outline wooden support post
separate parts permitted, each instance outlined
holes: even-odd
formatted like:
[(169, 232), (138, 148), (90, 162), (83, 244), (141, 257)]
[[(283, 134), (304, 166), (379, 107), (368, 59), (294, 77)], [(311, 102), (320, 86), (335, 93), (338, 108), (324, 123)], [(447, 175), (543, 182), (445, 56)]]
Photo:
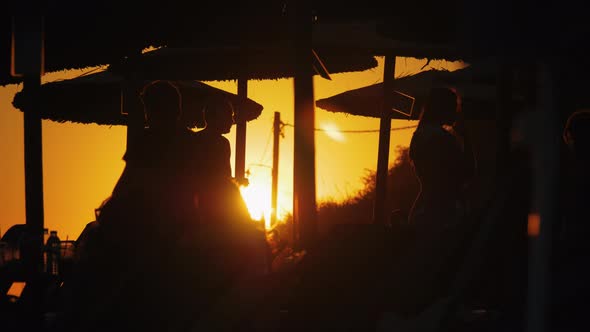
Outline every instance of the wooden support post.
[(536, 236), (530, 236), (527, 310), (526, 325), (526, 331), (542, 332), (551, 330), (549, 326), (550, 300), (550, 285), (552, 241), (552, 231), (558, 216), (559, 174), (559, 164), (561, 131), (558, 113), (556, 109), (558, 98), (556, 76), (558, 65), (549, 61), (538, 63), (537, 80), (537, 109), (534, 118), (529, 123), (532, 127), (532, 143), (533, 191), (532, 210), (529, 216), (529, 222), (539, 222), (540, 230)]
[(278, 187), (279, 153), (279, 143), (281, 132), (281, 124), (280, 115), (279, 111), (274, 113), (273, 132), (273, 152), (272, 175), (271, 202), (271, 220), (270, 222), (271, 228), (276, 224), (277, 218), (277, 207)]
[(146, 124), (145, 112), (139, 96), (143, 87), (140, 85), (139, 81), (132, 77), (128, 77), (124, 82), (122, 89), (122, 112), (127, 114), (127, 151), (134, 149), (137, 145)]
[[(235, 164), (234, 175), (237, 180), (241, 183), (245, 178), (245, 164), (246, 142), (246, 132), (247, 124), (246, 120), (244, 116), (238, 115), (236, 121), (236, 137), (235, 160)], [(247, 79), (238, 79), (238, 96), (242, 98), (247, 98)], [(237, 113), (241, 112), (237, 109)]]
[(294, 86), (294, 170), (293, 219), (299, 236), (297, 246), (304, 249), (308, 249), (313, 246), (317, 236), (316, 205), (315, 151), (315, 109), (314, 88), (312, 66), (312, 14), (310, 0), (293, 3), (294, 15), (293, 25), (294, 33), (294, 63), (295, 67)]
[(383, 100), (380, 124), (378, 155), (376, 178), (376, 190), (373, 214), (373, 224), (384, 224), (388, 215), (386, 210), (387, 184), (391, 127), (391, 94), (393, 90), (395, 67), (395, 61), (396, 59), (394, 55), (387, 55), (385, 58), (385, 63), (383, 77)]
[(16, 76), (22, 76), (24, 81), (23, 88), (27, 93), (29, 100), (24, 111), (24, 138), (25, 192), (26, 223), (30, 238), (22, 253), (28, 275), (32, 276), (43, 271), (43, 247), (44, 211), (43, 178), (42, 147), (42, 127), (41, 112), (42, 104), (38, 96), (40, 91), (44, 62), (44, 55), (43, 18), (35, 15), (23, 15), (13, 18), (12, 35), (12, 54), (11, 73)]

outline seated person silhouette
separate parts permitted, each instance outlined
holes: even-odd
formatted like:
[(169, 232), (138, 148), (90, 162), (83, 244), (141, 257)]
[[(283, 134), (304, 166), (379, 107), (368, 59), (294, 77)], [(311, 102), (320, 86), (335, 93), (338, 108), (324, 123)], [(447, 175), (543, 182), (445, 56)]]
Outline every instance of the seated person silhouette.
[(198, 171), (199, 175), (200, 190), (198, 198), (199, 209), (203, 221), (215, 223), (239, 220), (250, 220), (250, 216), (237, 184), (232, 177), (231, 162), (230, 164), (231, 150), (229, 141), (224, 135), (229, 133), (234, 122), (234, 109), (232, 103), (225, 99), (211, 99), (203, 111), (203, 116), (205, 123), (205, 128), (200, 131), (194, 133), (194, 139), (199, 149), (200, 166)]
[(173, 177), (182, 175), (186, 176), (191, 170), (195, 151), (191, 151), (191, 131), (180, 123), (182, 113), (180, 92), (174, 84), (168, 81), (155, 81), (145, 86), (141, 94), (141, 99), (144, 105), (147, 127), (142, 131), (141, 136), (135, 145), (129, 146), (123, 158), (126, 163), (125, 169), (113, 191), (113, 196), (124, 194), (136, 185), (149, 188), (169, 180)]
[[(186, 255), (180, 243), (183, 238), (196, 238), (197, 213), (193, 201), (196, 185), (193, 173), (193, 157), (189, 152), (195, 153), (192, 138), (192, 132), (180, 124), (181, 106), (181, 96), (175, 85), (166, 81), (155, 81), (146, 86), (141, 94), (148, 126), (143, 132), (138, 144), (129, 148), (125, 155), (126, 167), (112, 194), (97, 211), (98, 228), (93, 233), (94, 240), (87, 242), (86, 251), (78, 265), (75, 279), (71, 287), (72, 300), (68, 310), (72, 319), (69, 328), (76, 329), (81, 324), (86, 331), (117, 330), (160, 330), (170, 326), (175, 316), (187, 313), (176, 306), (170, 306), (169, 302), (189, 307), (187, 302), (193, 299), (197, 290), (177, 288), (171, 290), (169, 286), (181, 283), (186, 275), (194, 276), (198, 273), (190, 269), (190, 260), (196, 256)], [(187, 252), (197, 251), (196, 245), (190, 248)]]
[(230, 159), (231, 157), (231, 149), (229, 140), (223, 136), (229, 133), (234, 122), (234, 109), (232, 104), (229, 100), (223, 99), (220, 100), (214, 99), (209, 101), (203, 110), (203, 119), (205, 124), (205, 128), (195, 133), (195, 138), (198, 140), (200, 148), (200, 154), (203, 160), (201, 162), (207, 169), (207, 173), (213, 176), (221, 176), (231, 178), (232, 174)]

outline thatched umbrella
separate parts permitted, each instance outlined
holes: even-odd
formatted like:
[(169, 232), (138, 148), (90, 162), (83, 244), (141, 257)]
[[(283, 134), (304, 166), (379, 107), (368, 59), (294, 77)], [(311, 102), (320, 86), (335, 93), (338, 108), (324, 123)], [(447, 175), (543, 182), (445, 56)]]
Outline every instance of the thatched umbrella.
[[(294, 46), (285, 41), (273, 41), (267, 44), (237, 45), (193, 48), (189, 47), (170, 47), (162, 48), (124, 59), (109, 66), (108, 70), (119, 75), (133, 79), (147, 80), (162, 79), (182, 80), (195, 79), (207, 81), (238, 80), (238, 95), (245, 98), (247, 94), (247, 80), (256, 80), (290, 78), (295, 77), (297, 72)], [(313, 49), (309, 55), (311, 62), (309, 72), (330, 79), (330, 74), (335, 73), (359, 71), (375, 68), (378, 64), (374, 56), (365, 54), (348, 54), (340, 52), (324, 52), (318, 49)], [(241, 179), (245, 177), (245, 149), (246, 127), (245, 122), (237, 121), (236, 140), (235, 177)]]
[[(41, 115), (45, 119), (59, 122), (94, 123), (101, 125), (127, 125), (128, 121), (126, 114), (122, 109), (123, 97), (122, 90), (125, 83), (123, 78), (107, 71), (103, 71), (71, 79), (46, 83), (41, 86), (39, 98), (45, 106)], [(250, 99), (241, 97), (198, 81), (176, 81), (182, 95), (183, 123), (188, 127), (203, 127), (202, 110), (206, 102), (214, 102), (223, 98), (229, 99), (237, 110), (237, 117), (250, 121), (256, 119), (261, 113), (263, 106)], [(21, 90), (14, 96), (13, 105), (20, 110), (25, 110), (31, 96)]]
[[(170, 79), (177, 80), (196, 79), (204, 81), (217, 81), (242, 79), (249, 80), (279, 79), (294, 77), (295, 69), (292, 65), (293, 61), (293, 49), (287, 45), (272, 45), (247, 47), (234, 46), (205, 48), (160, 48), (135, 57), (130, 57), (110, 65), (108, 70), (118, 74), (131, 75), (140, 79)], [(324, 52), (316, 49), (311, 55), (314, 60), (312, 67), (314, 74), (318, 74), (329, 79), (329, 73), (336, 73), (360, 71), (375, 68), (378, 64), (376, 59), (372, 55), (343, 54), (339, 52)]]
[[(495, 117), (496, 105), (496, 94), (495, 77), (492, 71), (487, 72), (480, 66), (470, 66), (456, 71), (436, 70), (430, 70), (407, 76), (398, 78), (394, 82), (394, 89), (391, 93), (393, 106), (390, 114), (392, 119), (418, 119), (420, 110), (426, 99), (431, 88), (435, 86), (448, 86), (456, 88), (462, 99), (462, 108), (467, 119), (489, 119)], [(383, 82), (349, 91), (316, 101), (316, 105), (321, 108), (333, 112), (339, 112), (370, 117), (381, 117), (383, 97)]]
[[(10, 74), (12, 32), (21, 33), (18, 21), (25, 17), (43, 17), (43, 24), (45, 47), (45, 70), (49, 72), (109, 64), (127, 56), (139, 54), (145, 47), (171, 45), (216, 46), (239, 42), (263, 42), (283, 37), (287, 27), (282, 10), (283, 4), (279, 1), (272, 1), (241, 3), (227, 0), (207, 3), (206, 7), (195, 9), (194, 3), (180, 0), (171, 0), (159, 3), (155, 6), (148, 3), (113, 1), (109, 0), (97, 1), (91, 0), (83, 2), (72, 0), (52, 1), (48, 4), (25, 1), (6, 3), (0, 16), (0, 86), (15, 81)], [(28, 46), (20, 47), (17, 37), (16, 58), (20, 58), (21, 52), (26, 53)], [(13, 17), (17, 22), (16, 30), (12, 23)], [(22, 81), (22, 77), (15, 80)]]

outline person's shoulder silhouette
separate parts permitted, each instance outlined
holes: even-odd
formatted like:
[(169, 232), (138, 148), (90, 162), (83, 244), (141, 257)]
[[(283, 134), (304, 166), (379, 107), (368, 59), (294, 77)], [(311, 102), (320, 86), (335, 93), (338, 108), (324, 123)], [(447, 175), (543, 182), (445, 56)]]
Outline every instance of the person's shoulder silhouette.
[(165, 182), (168, 177), (186, 173), (192, 156), (187, 151), (190, 144), (191, 131), (181, 124), (182, 108), (182, 100), (179, 88), (172, 81), (158, 80), (146, 84), (140, 94), (140, 97), (144, 107), (144, 113), (147, 126), (142, 131), (136, 142), (128, 147), (123, 158), (126, 164), (121, 176), (113, 191), (113, 196), (127, 192), (132, 189), (144, 188), (159, 182)]
[(231, 178), (231, 165), (230, 161), (231, 155), (231, 149), (229, 140), (224, 135), (229, 133), (234, 122), (234, 109), (232, 104), (229, 100), (223, 99), (215, 99), (208, 102), (206, 107), (203, 110), (203, 117), (205, 124), (205, 128), (193, 134), (199, 147), (201, 159), (205, 175), (220, 176)]
[(428, 185), (448, 180), (450, 184), (459, 180), (462, 170), (460, 166), (462, 152), (459, 139), (453, 129), (457, 116), (459, 102), (456, 92), (449, 88), (433, 88), (422, 110), (418, 126), (411, 139), (409, 153), (418, 177)]
[[(587, 221), (590, 215), (586, 206), (590, 196), (590, 110), (581, 110), (570, 115), (566, 123), (563, 134), (563, 138), (566, 145), (569, 150), (570, 160), (567, 184), (565, 195), (565, 225), (564, 229), (567, 233), (567, 237), (584, 237), (590, 234), (590, 225)], [(580, 243), (586, 241), (580, 238)]]
[(173, 144), (184, 136), (188, 134), (188, 129), (183, 127), (180, 122), (182, 112), (181, 101), (182, 101), (180, 92), (176, 85), (172, 82), (159, 80), (147, 84), (142, 91), (140, 96), (143, 104), (147, 126), (143, 131), (138, 145), (132, 147), (126, 152), (125, 161), (134, 161), (134, 158), (138, 158), (140, 162), (146, 162), (156, 160), (163, 160), (161, 153), (172, 151), (171, 147), (180, 147), (182, 146)]
[(569, 116), (564, 129), (563, 138), (571, 153), (574, 158), (574, 162), (578, 164), (586, 163), (587, 165), (590, 161), (590, 110), (581, 110), (575, 112)]

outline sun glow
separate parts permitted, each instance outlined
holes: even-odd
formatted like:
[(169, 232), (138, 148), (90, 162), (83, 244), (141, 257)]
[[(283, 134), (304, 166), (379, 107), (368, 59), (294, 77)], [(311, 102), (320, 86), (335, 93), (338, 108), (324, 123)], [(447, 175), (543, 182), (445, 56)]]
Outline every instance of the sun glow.
[(343, 142), (345, 141), (345, 137), (343, 134), (334, 123), (323, 123), (321, 127), (327, 136), (334, 140), (339, 142)]
[(251, 182), (248, 186), (239, 188), (247, 206), (251, 217), (255, 220), (260, 221), (264, 218), (265, 228), (270, 228), (271, 200), (271, 193), (270, 186), (256, 182)]

